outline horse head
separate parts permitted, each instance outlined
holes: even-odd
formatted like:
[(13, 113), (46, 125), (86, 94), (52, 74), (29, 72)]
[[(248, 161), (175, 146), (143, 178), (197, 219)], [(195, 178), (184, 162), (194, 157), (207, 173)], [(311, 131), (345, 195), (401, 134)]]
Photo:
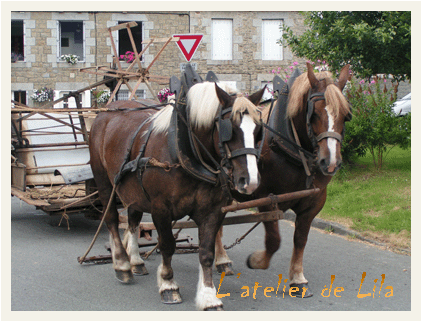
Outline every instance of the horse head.
[(260, 156), (261, 146), (257, 146), (259, 141), (262, 143), (263, 129), (261, 123), (261, 114), (257, 106), (263, 95), (265, 88), (248, 97), (240, 96), (231, 96), (215, 83), (215, 87), (218, 99), (221, 105), (219, 117), (217, 121), (217, 127), (218, 131), (215, 135), (215, 147), (222, 159), (223, 165), (231, 173), (235, 189), (242, 194), (251, 194), (258, 188), (260, 181), (260, 177), (257, 164)]
[[(302, 110), (305, 115), (305, 121), (308, 139), (311, 143), (313, 149), (317, 154), (317, 164), (321, 172), (325, 175), (333, 176), (339, 169), (342, 163), (341, 148), (345, 127), (345, 122), (349, 120), (351, 115), (347, 101), (342, 91), (347, 81), (349, 74), (349, 65), (344, 66), (341, 71), (337, 82), (334, 82), (329, 72), (314, 73), (313, 67), (307, 62), (307, 74), (301, 75), (305, 81), (301, 82), (302, 91), (301, 105), (306, 108)], [(290, 93), (294, 93), (300, 85), (301, 80), (296, 79)]]

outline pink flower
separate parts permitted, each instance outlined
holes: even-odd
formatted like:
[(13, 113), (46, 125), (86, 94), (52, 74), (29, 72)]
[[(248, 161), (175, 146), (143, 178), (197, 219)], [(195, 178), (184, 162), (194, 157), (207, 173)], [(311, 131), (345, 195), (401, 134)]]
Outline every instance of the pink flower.
[(294, 62), (293, 63), (294, 66), (298, 65), (298, 62), (296, 61)]
[(371, 84), (375, 84), (376, 83), (375, 80), (373, 80), (369, 83)]
[(273, 68), (272, 73), (276, 73), (275, 68), (274, 70)]
[(365, 82), (366, 81), (362, 80), (358, 83), (361, 84), (365, 84)]

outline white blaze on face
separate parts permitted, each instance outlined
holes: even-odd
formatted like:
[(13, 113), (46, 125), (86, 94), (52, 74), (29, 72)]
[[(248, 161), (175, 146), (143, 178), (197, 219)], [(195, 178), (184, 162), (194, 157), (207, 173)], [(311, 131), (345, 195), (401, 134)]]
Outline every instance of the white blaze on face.
[[(336, 158), (337, 140), (333, 138), (328, 138), (327, 141), (327, 145), (330, 153), (330, 157), (329, 172), (333, 172), (336, 167), (336, 162), (337, 162)], [(333, 133), (334, 129), (334, 117), (328, 110), (326, 106), (326, 110), (328, 117), (328, 131)]]
[[(249, 115), (245, 114), (243, 117), (240, 127), (243, 132), (244, 138), (244, 142), (245, 148), (255, 148), (254, 136), (254, 132), (256, 125), (253, 120)], [(255, 155), (246, 154), (248, 171), (249, 177), (249, 184), (245, 187), (248, 192), (252, 193), (257, 187), (259, 183), (258, 180), (258, 174), (257, 159)]]

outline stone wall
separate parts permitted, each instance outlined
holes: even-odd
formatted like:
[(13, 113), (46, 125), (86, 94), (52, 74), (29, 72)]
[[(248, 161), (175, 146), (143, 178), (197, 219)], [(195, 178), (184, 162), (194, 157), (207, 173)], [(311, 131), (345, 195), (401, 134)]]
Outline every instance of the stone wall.
[[(79, 72), (80, 68), (99, 66), (111, 66), (114, 55), (108, 28), (117, 25), (119, 21), (142, 21), (143, 39), (158, 38), (168, 38), (175, 34), (204, 34), (203, 39), (192, 60), (197, 66), (198, 73), (204, 77), (209, 70), (213, 70), (221, 81), (234, 81), (239, 90), (246, 93), (254, 92), (273, 79), (272, 70), (284, 69), (297, 60), (301, 69), (305, 71), (305, 60), (296, 58), (286, 46), (282, 48), (283, 60), (272, 61), (262, 59), (262, 20), (267, 19), (282, 20), (283, 24), (301, 34), (305, 29), (303, 18), (298, 12), (267, 12), (261, 11), (251, 12), (199, 11), (197, 12), (77, 12), (12, 12), (12, 20), (24, 20), (25, 46), (25, 61), (12, 63), (11, 84), (12, 91), (27, 91), (28, 98), (34, 90), (45, 86), (60, 91), (72, 91), (80, 89), (102, 79), (102, 76)], [(58, 21), (84, 21), (84, 34), (85, 51), (84, 60), (73, 66), (58, 59)], [(233, 59), (228, 61), (211, 60), (211, 33), (212, 19), (231, 19), (233, 23)], [(175, 43), (171, 42), (151, 67), (149, 74), (163, 76), (181, 76), (180, 65), (187, 62)], [(143, 55), (143, 67), (147, 67), (153, 62), (164, 43), (155, 43)], [(398, 97), (401, 97), (410, 91), (410, 83), (400, 85)], [(168, 85), (164, 84), (150, 83), (155, 93)], [(153, 97), (144, 83), (138, 88), (145, 91), (148, 98)], [(126, 69), (129, 64), (122, 63), (122, 67)], [(117, 40), (117, 30), (112, 35)], [(125, 85), (121, 89), (127, 89)], [(31, 100), (27, 102), (32, 105)]]

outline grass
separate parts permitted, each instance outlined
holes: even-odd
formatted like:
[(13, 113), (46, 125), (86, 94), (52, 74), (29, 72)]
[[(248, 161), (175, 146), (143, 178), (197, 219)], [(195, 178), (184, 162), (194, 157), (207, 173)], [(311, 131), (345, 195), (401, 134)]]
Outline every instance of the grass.
[(328, 220), (337, 222), (355, 230), (365, 236), (388, 244), (392, 247), (410, 248), (411, 226), (411, 149), (403, 150), (398, 147), (394, 147), (388, 151), (382, 170), (375, 170), (372, 161), (371, 155), (360, 158), (355, 166), (346, 168), (336, 175), (328, 186), (328, 195), (326, 203), (318, 217)]

